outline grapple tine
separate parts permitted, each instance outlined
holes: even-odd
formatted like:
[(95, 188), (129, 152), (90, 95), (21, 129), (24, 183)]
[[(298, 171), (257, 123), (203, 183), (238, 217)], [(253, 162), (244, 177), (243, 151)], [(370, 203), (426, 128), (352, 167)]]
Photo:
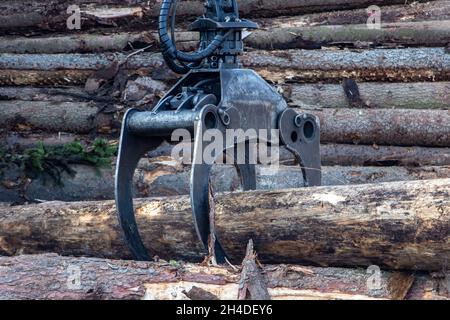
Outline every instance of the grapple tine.
[(299, 114), (295, 111), (291, 109), (287, 109), (281, 114), (279, 121), (280, 132), (281, 138), (287, 149), (293, 153), (301, 166), (305, 183), (305, 186), (321, 186), (321, 175), (320, 138), (320, 123), (314, 115), (308, 114)]
[(162, 139), (157, 137), (143, 137), (135, 135), (128, 130), (128, 121), (131, 115), (138, 111), (130, 108), (125, 115), (123, 122), (119, 148), (115, 179), (115, 196), (117, 212), (119, 221), (124, 234), (125, 240), (135, 260), (149, 261), (150, 257), (143, 243), (137, 226), (133, 204), (132, 188), (133, 182), (133, 178), (135, 170), (139, 161), (145, 153), (161, 144)]

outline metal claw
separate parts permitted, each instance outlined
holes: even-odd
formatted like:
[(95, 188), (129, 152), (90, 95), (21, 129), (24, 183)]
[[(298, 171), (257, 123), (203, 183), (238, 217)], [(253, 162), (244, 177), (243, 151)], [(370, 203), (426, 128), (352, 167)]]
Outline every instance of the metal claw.
[[(210, 177), (212, 163), (205, 163), (203, 158), (204, 154), (204, 149), (202, 141), (203, 133), (208, 129), (204, 126), (207, 122), (205, 119), (207, 114), (214, 113), (217, 109), (210, 107), (205, 108), (202, 112), (196, 126), (194, 148), (194, 153), (190, 181), (190, 196), (194, 222), (197, 234), (207, 253), (211, 232), (215, 232), (211, 228), (209, 199)], [(242, 164), (238, 164), (235, 162), (244, 190), (251, 190), (256, 189), (256, 170), (255, 165), (248, 162), (249, 156), (249, 150), (248, 143), (245, 143), (246, 147), (246, 163)], [(215, 234), (214, 252), (217, 263), (225, 263), (226, 255), (225, 251), (220, 243), (218, 236)], [(228, 124), (239, 124), (239, 115), (237, 111), (231, 108), (226, 113), (229, 118)], [(225, 131), (227, 127), (224, 124), (216, 123), (214, 129), (218, 130), (222, 133), (224, 142), (226, 134)], [(236, 148), (235, 143), (229, 145), (225, 145), (222, 151), (225, 152), (231, 148)], [(222, 155), (217, 154), (216, 158)]]
[(145, 153), (157, 147), (162, 143), (162, 139), (158, 137), (144, 137), (133, 134), (128, 127), (128, 122), (131, 116), (138, 111), (134, 109), (130, 109), (126, 113), (124, 117), (118, 155), (115, 179), (115, 195), (118, 218), (124, 234), (126, 241), (133, 256), (137, 260), (148, 261), (150, 258), (140, 236), (138, 229), (134, 212), (132, 192), (133, 177), (136, 168), (139, 161)]
[(279, 124), (281, 138), (287, 149), (293, 153), (301, 166), (304, 179), (305, 186), (321, 186), (321, 168), (320, 145), (320, 126), (319, 122), (315, 116), (310, 114), (299, 114), (292, 109), (286, 109), (281, 115), (279, 119)]

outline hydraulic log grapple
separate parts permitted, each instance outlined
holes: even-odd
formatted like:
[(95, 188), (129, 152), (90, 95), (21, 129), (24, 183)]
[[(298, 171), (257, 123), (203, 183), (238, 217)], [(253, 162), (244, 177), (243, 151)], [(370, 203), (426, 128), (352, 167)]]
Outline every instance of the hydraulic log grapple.
[[(321, 184), (320, 159), (320, 129), (316, 117), (309, 114), (300, 114), (289, 108), (283, 97), (254, 71), (242, 68), (237, 57), (243, 53), (243, 31), (257, 29), (257, 24), (240, 18), (236, 0), (209, 0), (205, 2), (205, 14), (190, 25), (189, 29), (200, 33), (199, 49), (194, 53), (187, 53), (177, 50), (175, 43), (176, 0), (163, 0), (160, 11), (159, 32), (162, 54), (169, 68), (178, 74), (185, 74), (151, 111), (128, 110), (124, 118), (116, 174), (116, 202), (120, 223), (130, 250), (136, 260), (150, 260), (150, 256), (141, 239), (135, 217), (132, 196), (133, 175), (139, 160), (149, 151), (157, 147), (166, 139), (170, 139), (174, 131), (182, 129), (192, 132), (194, 146), (190, 184), (190, 194), (194, 223), (199, 238), (206, 250), (212, 247), (218, 264), (225, 262), (226, 254), (210, 225), (209, 204), (210, 171), (213, 164), (202, 159), (205, 149), (204, 134), (211, 130), (222, 135), (223, 149), (215, 154), (217, 158), (225, 153), (231, 154), (245, 190), (256, 189), (256, 170), (251, 152), (255, 150), (249, 146), (256, 141), (270, 146), (278, 142), (295, 155), (302, 169), (305, 186), (316, 186)], [(227, 140), (227, 130), (259, 133), (262, 128), (268, 132), (266, 138), (250, 134), (238, 134)], [(238, 150), (245, 150), (245, 157), (237, 156)]]

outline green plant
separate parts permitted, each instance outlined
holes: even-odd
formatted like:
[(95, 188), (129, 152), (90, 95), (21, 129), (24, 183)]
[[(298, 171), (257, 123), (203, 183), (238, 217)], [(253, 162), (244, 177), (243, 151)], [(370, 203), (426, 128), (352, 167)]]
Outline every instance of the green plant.
[(110, 167), (112, 159), (117, 153), (117, 146), (111, 144), (107, 141), (102, 139), (97, 139), (89, 146), (84, 146), (81, 142), (77, 141), (60, 146), (55, 146), (49, 147), (40, 142), (34, 148), (27, 149), (20, 153), (16, 153), (9, 150), (0, 149), (0, 179), (4, 179), (4, 174), (7, 169), (16, 168), (20, 170), (22, 178), (35, 180), (39, 179), (44, 183), (50, 181), (58, 185), (62, 184), (62, 174), (65, 173), (73, 177), (77, 172), (70, 166), (76, 164), (82, 164), (91, 166), (97, 169)]

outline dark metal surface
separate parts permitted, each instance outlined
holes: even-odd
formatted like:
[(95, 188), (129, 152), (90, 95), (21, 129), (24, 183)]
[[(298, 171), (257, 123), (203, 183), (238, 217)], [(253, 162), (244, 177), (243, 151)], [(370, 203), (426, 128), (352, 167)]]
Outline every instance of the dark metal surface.
[[(252, 70), (238, 68), (237, 57), (242, 51), (241, 43), (242, 27), (250, 22), (239, 21), (236, 1), (207, 1), (207, 15), (196, 22), (192, 28), (201, 31), (203, 41), (214, 42), (211, 38), (223, 31), (227, 31), (226, 44), (211, 53), (200, 67), (191, 70), (166, 94), (152, 111), (141, 111), (131, 110), (126, 113), (123, 124), (116, 175), (116, 201), (119, 219), (128, 245), (136, 260), (149, 260), (150, 256), (142, 242), (135, 219), (131, 190), (133, 174), (139, 160), (147, 152), (155, 148), (166, 138), (170, 137), (174, 130), (185, 129), (193, 133), (194, 145), (190, 183), (190, 194), (193, 218), (198, 236), (207, 254), (209, 242), (214, 239), (214, 254), (218, 263), (225, 262), (226, 254), (210, 222), (209, 185), (211, 168), (214, 162), (206, 163), (203, 158), (206, 145), (203, 140), (204, 133), (213, 128), (222, 136), (225, 143), (222, 149), (216, 151), (215, 158), (222, 157), (224, 153), (232, 155), (244, 190), (252, 190), (256, 188), (256, 174), (255, 163), (256, 155), (252, 155), (252, 143), (275, 144), (279, 139), (296, 157), (301, 166), (306, 186), (320, 185), (321, 180), (319, 147), (320, 141), (320, 129), (318, 121), (312, 114), (298, 114), (288, 106), (281, 95)], [(280, 137), (268, 136), (264, 139), (257, 135), (262, 128), (272, 135), (271, 130), (279, 130)], [(243, 134), (237, 135), (229, 142), (227, 138), (227, 129), (241, 129)], [(237, 149), (245, 148), (245, 157), (241, 159)], [(230, 29), (235, 37), (230, 37)], [(171, 1), (163, 0), (166, 5)]]

